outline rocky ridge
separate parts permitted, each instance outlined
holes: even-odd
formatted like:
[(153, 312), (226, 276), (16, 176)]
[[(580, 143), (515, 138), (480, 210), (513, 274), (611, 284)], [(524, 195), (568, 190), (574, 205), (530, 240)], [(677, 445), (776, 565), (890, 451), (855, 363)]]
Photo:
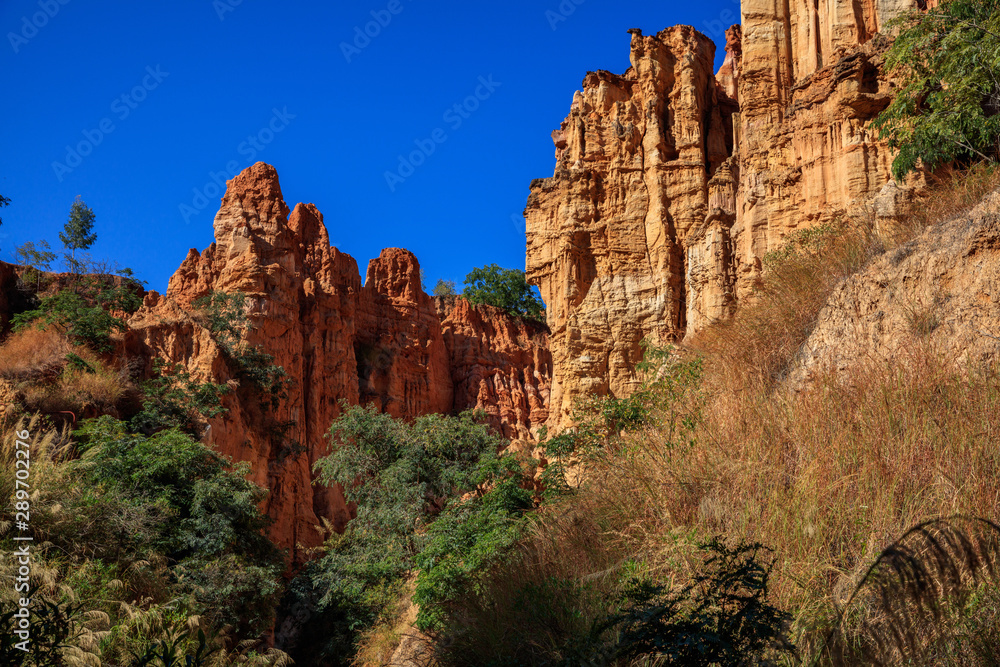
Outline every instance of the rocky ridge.
[(868, 364), (878, 369), (895, 368), (918, 359), (936, 356), (951, 361), (959, 371), (992, 366), (1000, 357), (1000, 327), (995, 314), (1000, 310), (1000, 295), (995, 288), (1000, 278), (1000, 192), (993, 192), (967, 214), (928, 228), (920, 236), (877, 258), (864, 271), (852, 276), (839, 285), (819, 315), (817, 325), (804, 345), (786, 383), (791, 390), (803, 390), (828, 373), (864, 372)]
[[(550, 422), (566, 426), (576, 397), (594, 393), (626, 396), (636, 387), (642, 340), (673, 342), (733, 313), (738, 303), (751, 294), (766, 254), (779, 247), (790, 232), (828, 222), (856, 207), (868, 206), (890, 181), (891, 154), (868, 125), (890, 102), (894, 84), (884, 75), (884, 52), (889, 42), (878, 32), (900, 12), (927, 4), (917, 0), (836, 0), (825, 4), (742, 0), (742, 24), (726, 32), (726, 58), (718, 74), (713, 72), (715, 46), (692, 27), (678, 26), (648, 37), (631, 30), (630, 68), (621, 76), (602, 71), (587, 74), (561, 127), (553, 133), (557, 162), (553, 177), (533, 181), (527, 205), (527, 274), (546, 300), (554, 369)], [(893, 201), (906, 194), (893, 189)]]
[(287, 396), (274, 411), (248, 388), (224, 398), (228, 413), (210, 421), (205, 437), (220, 453), (251, 464), (251, 480), (270, 490), (266, 510), (274, 521), (272, 536), (282, 547), (315, 546), (321, 542), (321, 518), (340, 529), (351, 516), (341, 489), (313, 486), (312, 465), (329, 450), (325, 432), (341, 411), (341, 402), (372, 405), (400, 419), (477, 408), (485, 410), (493, 424), (509, 439), (530, 438), (532, 426), (546, 421), (551, 366), (545, 326), (514, 318), (487, 306), (471, 307), (464, 299), (434, 300), (421, 289), (419, 263), (409, 251), (388, 248), (369, 264), (363, 284), (355, 260), (331, 246), (322, 215), (312, 204), (299, 204), (288, 212), (274, 167), (258, 162), (231, 180), (214, 223), (215, 242), (201, 253), (192, 249), (170, 281), (166, 294), (147, 293), (143, 306), (131, 319), (131, 346), (145, 358), (180, 363), (200, 379), (229, 383), (236, 375), (195, 310), (195, 301), (215, 291), (247, 293), (252, 327), (248, 341), (271, 353), (292, 379)]

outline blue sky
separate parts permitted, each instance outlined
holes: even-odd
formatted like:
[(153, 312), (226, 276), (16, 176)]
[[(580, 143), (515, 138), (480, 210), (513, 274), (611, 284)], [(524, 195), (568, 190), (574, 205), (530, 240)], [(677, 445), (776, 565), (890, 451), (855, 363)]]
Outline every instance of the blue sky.
[[(689, 3), (609, 0), (519, 0), (468, 2), (417, 0), (341, 0), (332, 3), (250, 0), (177, 0), (170, 2), (55, 0), (4, 0), (0, 5), (0, 77), (4, 94), (0, 104), (0, 193), (13, 201), (0, 212), (0, 258), (10, 262), (15, 245), (44, 238), (55, 246), (73, 200), (79, 194), (95, 212), (99, 239), (91, 255), (131, 267), (153, 289), (162, 290), (190, 247), (203, 249), (212, 242), (212, 221), (222, 195), (215, 183), (259, 159), (276, 166), (287, 203), (312, 202), (323, 212), (333, 245), (357, 258), (361, 271), (385, 247), (404, 247), (416, 253), (431, 285), (440, 277), (460, 282), (472, 267), (495, 262), (507, 267), (524, 268), (523, 210), (532, 178), (551, 176), (555, 161), (550, 134), (567, 114), (572, 97), (588, 70), (605, 69), (620, 73), (628, 67), (629, 27), (652, 33), (673, 24), (692, 24), (723, 45), (721, 29), (738, 20), (738, 1), (716, 0)], [(422, 165), (400, 165), (400, 158), (422, 149)]]

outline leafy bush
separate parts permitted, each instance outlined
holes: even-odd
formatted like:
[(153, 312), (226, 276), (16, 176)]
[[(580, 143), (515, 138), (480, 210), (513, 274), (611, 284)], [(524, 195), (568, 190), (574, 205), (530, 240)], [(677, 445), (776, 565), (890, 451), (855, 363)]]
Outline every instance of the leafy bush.
[(423, 631), (443, 630), (446, 626), (450, 601), (482, 586), (486, 575), (509, 554), (511, 550), (525, 535), (524, 513), (533, 508), (532, 492), (523, 488), (524, 480), (520, 464), (514, 457), (502, 457), (479, 469), (480, 485), (489, 485), (489, 492), (464, 500), (455, 498), (428, 528), (428, 540), (414, 562), (419, 571), (413, 601), (420, 606), (415, 623)]
[(465, 278), (465, 287), (462, 294), (471, 304), (484, 304), (497, 307), (513, 315), (540, 321), (544, 320), (545, 307), (543, 302), (536, 296), (532, 288), (526, 281), (524, 272), (516, 269), (504, 269), (495, 264), (473, 269)]
[(660, 429), (672, 444), (690, 446), (694, 445), (693, 434), (700, 419), (703, 397), (700, 386), (704, 370), (702, 358), (696, 356), (682, 360), (673, 346), (657, 346), (643, 340), (643, 359), (637, 366), (641, 379), (639, 385), (633, 393), (626, 397), (604, 396), (586, 397), (575, 406), (574, 415), (575, 426), (552, 438), (547, 438), (547, 430), (543, 429), (540, 435), (541, 444), (551, 456), (562, 458), (575, 454), (587, 455), (598, 452), (617, 439), (622, 434), (636, 431), (646, 426)]
[(162, 554), (181, 577), (181, 589), (194, 595), (216, 623), (233, 625), (242, 634), (253, 634), (264, 630), (273, 618), (283, 561), (280, 553), (264, 534), (268, 522), (258, 508), (267, 492), (244, 479), (249, 472), (247, 463), (231, 466), (226, 459), (177, 429), (164, 430), (150, 437), (127, 433), (123, 423), (106, 416), (86, 422), (79, 432), (83, 457), (79, 465), (90, 490), (80, 499), (80, 515), (93, 514), (86, 509), (97, 503), (113, 510), (95, 530), (116, 532), (123, 543), (116, 546), (139, 557)]
[(245, 340), (252, 326), (247, 314), (247, 295), (241, 292), (226, 293), (212, 292), (211, 294), (196, 301), (195, 306), (204, 318), (214, 340), (235, 366), (239, 377), (246, 380), (261, 391), (264, 397), (262, 404), (269, 404), (275, 409), (287, 395), (286, 389), (291, 379), (282, 367), (274, 363), (274, 357)]
[(16, 645), (23, 640), (10, 629), (17, 627), (17, 607), (7, 611), (12, 605), (0, 602), (0, 627), (4, 628), (0, 635), (0, 664), (9, 667), (62, 667), (67, 664), (63, 657), (63, 651), (67, 648), (78, 633), (76, 625), (82, 609), (80, 604), (59, 604), (41, 596), (36, 589), (24, 595), (32, 600), (30, 611), (30, 639), (27, 652)]
[(179, 363), (166, 368), (161, 359), (154, 361), (154, 377), (143, 383), (143, 406), (141, 411), (132, 417), (129, 424), (132, 430), (149, 435), (157, 431), (169, 428), (177, 428), (192, 435), (197, 435), (199, 418), (214, 418), (227, 411), (221, 405), (221, 397), (230, 391), (226, 385), (208, 382), (202, 383), (195, 381)]
[(63, 289), (51, 295), (43, 297), (36, 308), (15, 315), (12, 319), (15, 331), (21, 331), (32, 325), (57, 326), (76, 344), (86, 345), (99, 352), (108, 352), (113, 349), (112, 334), (125, 332), (129, 328), (122, 316), (134, 313), (142, 304), (141, 285), (132, 279), (103, 276), (82, 276), (74, 287)]
[(787, 638), (785, 628), (791, 617), (768, 602), (768, 585), (773, 563), (760, 563), (761, 552), (767, 551), (762, 545), (741, 543), (731, 548), (716, 538), (702, 546), (708, 555), (703, 570), (677, 592), (670, 592), (666, 587), (643, 578), (633, 578), (625, 588), (622, 597), (622, 610), (613, 614), (596, 629), (598, 633), (612, 632), (618, 637), (613, 652), (618, 659), (653, 657), (675, 664), (697, 666), (771, 664), (768, 659), (772, 652), (792, 652), (793, 648)]
[[(407, 578), (418, 562), (423, 569), (418, 587), (421, 602), (420, 623), (433, 628), (449, 598), (449, 587), (475, 578), (474, 570), (498, 558), (503, 546), (511, 544), (516, 533), (512, 527), (522, 508), (531, 507), (531, 494), (519, 488), (523, 476), (517, 462), (497, 455), (505, 443), (471, 412), (454, 417), (435, 415), (422, 416), (409, 425), (371, 408), (345, 406), (345, 411), (330, 428), (333, 453), (316, 463), (321, 482), (343, 482), (348, 500), (357, 503), (357, 517), (350, 522), (343, 534), (330, 537), (325, 555), (310, 567), (309, 580), (322, 594), (317, 604), (337, 628), (330, 632), (342, 643), (353, 642), (358, 632), (384, 620), (401, 593)], [(465, 501), (453, 500), (467, 493), (473, 494)]]
[(1000, 7), (995, 0), (950, 0), (924, 13), (914, 11), (899, 18), (895, 23), (902, 30), (890, 48), (887, 58), (888, 69), (901, 78), (902, 86), (890, 106), (872, 124), (898, 153), (891, 169), (898, 180), (917, 168), (920, 162), (932, 169), (954, 160), (996, 160), (1000, 153)]
[[(0, 447), (0, 496), (14, 497), (14, 461), (23, 458), (24, 448), (14, 444), (27, 431), (31, 455), (32, 592), (32, 648), (24, 665), (131, 665), (137, 657), (160, 654), (148, 664), (162, 666), (164, 641), (174, 646), (180, 664), (197, 653), (199, 630), (208, 638), (212, 664), (248, 667), (288, 664), (279, 652), (263, 649), (257, 640), (270, 626), (283, 568), (279, 553), (260, 534), (264, 519), (256, 507), (262, 493), (203, 445), (173, 430), (148, 438), (127, 434), (123, 424), (108, 417), (86, 422), (76, 435), (87, 442), (74, 441), (68, 431), (46, 430), (38, 415), (4, 432)], [(9, 553), (15, 546), (11, 503), (0, 521), (0, 548)], [(0, 621), (19, 595), (12, 587), (0, 592)], [(0, 633), (0, 664), (18, 664), (20, 650), (8, 661), (8, 633)], [(0, 559), (0, 577), (12, 581), (18, 569), (17, 559)]]

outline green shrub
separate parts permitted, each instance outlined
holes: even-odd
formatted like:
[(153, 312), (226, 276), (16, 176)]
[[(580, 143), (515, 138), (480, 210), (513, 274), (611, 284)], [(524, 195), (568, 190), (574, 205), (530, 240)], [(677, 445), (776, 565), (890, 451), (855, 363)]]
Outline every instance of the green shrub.
[(198, 299), (195, 303), (215, 341), (235, 367), (239, 378), (247, 381), (263, 393), (262, 404), (276, 408), (287, 395), (287, 387), (292, 380), (281, 366), (274, 363), (274, 357), (245, 340), (252, 326), (247, 314), (247, 295), (241, 292), (226, 293), (213, 291), (209, 296)]
[(15, 330), (20, 330), (39, 322), (43, 327), (54, 324), (61, 328), (74, 343), (86, 345), (99, 352), (107, 352), (113, 349), (112, 333), (122, 333), (128, 330), (128, 325), (120, 315), (134, 313), (142, 304), (141, 285), (135, 281), (104, 276), (81, 276), (78, 284), (72, 288), (63, 289), (56, 293), (42, 298), (36, 308), (15, 315), (12, 320)]
[(532, 288), (527, 282), (523, 271), (514, 269), (504, 269), (495, 264), (473, 269), (465, 278), (465, 286), (462, 296), (473, 304), (484, 304), (497, 307), (513, 315), (539, 321), (544, 321), (545, 305), (535, 294)]
[[(216, 452), (177, 429), (163, 430), (150, 437), (128, 433), (123, 423), (106, 416), (86, 422), (79, 432), (83, 457), (77, 464), (87, 487), (73, 511), (81, 517), (81, 527), (120, 538), (110, 558), (150, 558), (162, 553), (178, 578), (175, 591), (192, 594), (202, 606), (202, 613), (216, 623), (233, 625), (242, 636), (253, 636), (267, 628), (274, 616), (283, 564), (282, 555), (264, 534), (268, 521), (258, 508), (267, 492), (244, 479), (250, 469), (246, 463), (233, 466)], [(96, 543), (113, 541), (99, 535)]]
[(648, 426), (657, 428), (671, 446), (682, 445), (689, 447), (694, 444), (693, 434), (701, 418), (701, 411), (704, 399), (700, 386), (704, 370), (704, 362), (699, 356), (684, 360), (677, 357), (674, 346), (658, 346), (642, 341), (643, 359), (636, 367), (643, 379), (633, 393), (626, 397), (604, 396), (589, 397), (580, 401), (574, 408), (574, 427), (548, 439), (546, 429), (540, 433), (540, 443), (550, 455), (561, 459), (575, 454), (586, 456), (600, 452), (621, 435)]
[(631, 660), (642, 657), (653, 657), (667, 662), (692, 666), (772, 664), (768, 661), (771, 652), (790, 653), (795, 652), (785, 634), (791, 616), (768, 603), (768, 585), (773, 562), (760, 562), (761, 554), (769, 551), (761, 545), (741, 543), (731, 548), (716, 538), (701, 546), (708, 556), (701, 571), (677, 593), (642, 577), (633, 577), (624, 590), (621, 600), (622, 610), (612, 614), (597, 629), (598, 634), (609, 633), (617, 638), (613, 652), (615, 658)]
[[(344, 533), (329, 538), (324, 556), (309, 567), (310, 586), (322, 592), (315, 604), (328, 620), (331, 641), (351, 644), (359, 632), (387, 619), (403, 590), (406, 580), (419, 561), (426, 571), (418, 584), (422, 623), (429, 628), (437, 623), (449, 598), (448, 587), (475, 580), (475, 568), (488, 566), (517, 535), (512, 525), (531, 501), (530, 493), (519, 488), (523, 478), (517, 461), (497, 455), (505, 443), (473, 412), (453, 417), (427, 415), (408, 424), (370, 408), (348, 407), (329, 429), (334, 451), (315, 465), (322, 483), (343, 482), (348, 500), (357, 503), (357, 517), (349, 523)], [(453, 499), (472, 492), (471, 499), (461, 502)], [(325, 654), (336, 653), (329, 647), (318, 652)]]
[(3, 630), (0, 634), (0, 663), (6, 667), (62, 667), (67, 664), (63, 657), (63, 650), (69, 646), (78, 633), (77, 625), (82, 609), (81, 604), (59, 604), (42, 596), (36, 589), (24, 595), (32, 600), (30, 611), (30, 638), (27, 652), (16, 646), (23, 640), (11, 631), (17, 624), (18, 607), (0, 601), (0, 626)]
[(921, 162), (930, 169), (955, 160), (965, 161), (994, 160), (1000, 155), (1000, 7), (995, 0), (950, 0), (924, 13), (912, 10), (893, 23), (902, 29), (887, 54), (887, 68), (901, 79), (902, 85), (889, 107), (878, 116), (873, 126), (897, 153), (892, 168), (897, 180), (918, 168)]
[(420, 570), (413, 599), (419, 606), (416, 624), (423, 631), (443, 630), (446, 626), (450, 603), (456, 598), (478, 589), (483, 585), (484, 578), (496, 565), (504, 560), (525, 534), (524, 514), (533, 507), (532, 492), (523, 488), (524, 476), (519, 462), (513, 456), (494, 460), (480, 470), (482, 484), (490, 487), (489, 492), (464, 500), (455, 498), (429, 527), (427, 543), (415, 559), (415, 565)]
[(130, 421), (130, 429), (148, 435), (164, 429), (177, 428), (192, 435), (197, 435), (198, 423), (201, 418), (212, 418), (225, 413), (226, 409), (221, 406), (221, 397), (229, 392), (227, 385), (208, 382), (202, 383), (193, 380), (180, 363), (165, 367), (161, 359), (154, 361), (154, 377), (143, 383), (143, 408)]

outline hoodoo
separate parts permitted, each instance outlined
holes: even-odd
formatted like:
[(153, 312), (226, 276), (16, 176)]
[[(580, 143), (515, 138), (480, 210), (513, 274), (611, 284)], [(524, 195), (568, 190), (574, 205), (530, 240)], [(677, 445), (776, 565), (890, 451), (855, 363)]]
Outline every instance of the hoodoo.
[(286, 397), (273, 411), (251, 396), (231, 395), (225, 398), (226, 415), (211, 420), (206, 437), (216, 449), (238, 461), (250, 462), (252, 481), (268, 489), (267, 511), (274, 521), (271, 535), (281, 547), (320, 545), (322, 518), (341, 528), (351, 516), (341, 490), (313, 486), (313, 463), (329, 451), (325, 432), (340, 413), (341, 403), (370, 405), (399, 418), (480, 408), (508, 439), (530, 437), (531, 428), (546, 421), (550, 371), (546, 326), (515, 318), (488, 306), (471, 306), (462, 299), (434, 299), (422, 290), (418, 260), (407, 250), (387, 249), (370, 262), (363, 285), (354, 259), (331, 246), (322, 215), (312, 204), (299, 204), (290, 212), (283, 199), (275, 168), (257, 162), (229, 182), (214, 224), (215, 242), (201, 253), (192, 249), (170, 281), (165, 295), (150, 292), (130, 323), (135, 341), (145, 357), (180, 363), (199, 378), (223, 383), (234, 378), (223, 354), (197, 315), (195, 301), (213, 292), (245, 292), (251, 305), (252, 330), (249, 341), (273, 356), (291, 378)]
[(673, 27), (650, 37), (632, 30), (630, 68), (621, 76), (602, 71), (587, 74), (566, 118), (555, 133), (556, 165), (554, 176), (533, 181), (527, 205), (527, 273), (546, 301), (553, 363), (551, 422), (565, 425), (576, 398), (592, 394), (628, 395), (636, 386), (642, 339), (663, 342), (682, 338), (714, 321), (730, 317), (758, 279), (765, 254), (779, 247), (790, 232), (831, 221), (847, 210), (871, 201), (890, 182), (891, 155), (868, 125), (891, 101), (893, 85), (884, 74), (884, 51), (888, 43), (877, 34), (894, 16), (921, 3), (911, 0), (860, 4), (839, 0), (825, 7), (749, 0), (742, 3), (742, 24), (726, 32), (726, 59), (717, 75), (713, 75), (714, 43), (689, 26)]

